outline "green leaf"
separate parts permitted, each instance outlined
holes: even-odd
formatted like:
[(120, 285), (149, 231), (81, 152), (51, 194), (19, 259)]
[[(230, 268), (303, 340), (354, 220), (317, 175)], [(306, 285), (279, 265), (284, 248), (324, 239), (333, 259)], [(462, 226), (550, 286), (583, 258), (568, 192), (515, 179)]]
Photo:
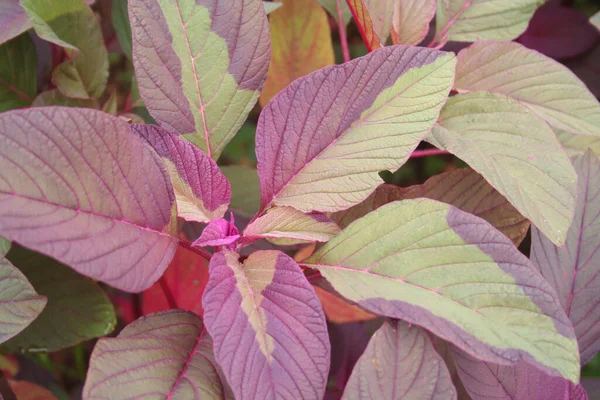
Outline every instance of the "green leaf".
[(128, 11), (127, 0), (112, 0), (112, 6), (111, 15), (112, 23), (117, 35), (118, 40), (122, 50), (129, 60), (132, 60), (132, 37), (131, 28), (128, 15)]
[(4, 257), (0, 257), (0, 343), (3, 343), (12, 338), (28, 326), (31, 322), (35, 320), (45, 307), (47, 301), (45, 297), (36, 293), (34, 289), (25, 276)]
[(538, 6), (542, 4), (544, 0), (439, 0), (436, 17), (436, 35), (439, 39), (438, 42), (444, 43), (448, 40), (457, 41), (473, 41), (486, 39), (507, 40), (515, 39), (525, 31), (532, 16)]
[(230, 209), (237, 215), (241, 215), (247, 217), (253, 217), (259, 211), (260, 205), (260, 187), (258, 175), (256, 169), (250, 167), (239, 165), (231, 165), (229, 166), (222, 166), (221, 170), (231, 184), (231, 190)]
[(265, 12), (267, 15), (271, 13), (279, 8), (284, 4), (280, 2), (271, 2), (263, 1), (263, 5), (265, 10)]
[(64, 47), (69, 59), (55, 69), (52, 76), (54, 83), (61, 92), (70, 97), (81, 98), (96, 98), (102, 95), (106, 86), (108, 75), (108, 55), (104, 42), (99, 22), (89, 6), (82, 0), (62, 0), (57, 3), (35, 0), (21, 0), (21, 4), (29, 17), (37, 34), (43, 39)]
[(461, 93), (473, 91), (487, 91), (511, 98), (529, 108), (532, 112), (545, 120), (555, 128), (574, 133), (600, 136), (600, 103), (584, 84), (566, 67), (550, 58), (514, 42), (481, 41), (459, 52), (457, 65), (455, 87)]
[(118, 105), (117, 94), (116, 90), (114, 90), (104, 104), (102, 108), (102, 111), (109, 114), (116, 115), (117, 115), (118, 108), (117, 110)]
[(7, 257), (28, 279), (39, 294), (47, 297), (48, 301), (46, 306), (38, 318), (18, 335), (1, 346), (3, 352), (21, 352), (56, 351), (76, 344), (85, 340), (107, 335), (113, 330), (116, 324), (116, 318), (114, 308), (108, 297), (94, 281), (77, 273), (70, 268), (50, 258), (19, 246), (13, 246)]
[(529, 111), (526, 107), (507, 97), (483, 92), (455, 95), (448, 100), (440, 116), (440, 126), (434, 126), (431, 135), (438, 145), (459, 157), (480, 174), (497, 190), (508, 199), (521, 214), (529, 219), (557, 245), (563, 244), (574, 213), (577, 176), (568, 157), (551, 128), (542, 120)]
[(100, 108), (96, 99), (76, 99), (68, 97), (63, 94), (57, 89), (53, 89), (48, 91), (40, 93), (35, 99), (32, 104), (32, 107), (58, 106), (79, 107), (96, 109)]
[(8, 240), (2, 237), (0, 237), (0, 257), (2, 257), (6, 255), (10, 249), (11, 245), (11, 241)]
[(443, 203), (428, 199), (414, 199), (390, 203), (354, 222), (302, 264), (319, 270), (337, 292), (370, 312), (403, 320), (423, 327), (479, 359), (506, 365), (523, 359), (552, 375), (560, 375), (575, 382), (579, 380), (579, 360), (576, 340), (572, 326), (557, 298), (557, 294), (509, 239), (482, 219)]
[(318, 0), (321, 4), (336, 21), (338, 21), (338, 14), (337, 1), (339, 1), (339, 4), (342, 11), (342, 17), (343, 25), (346, 27), (352, 18), (352, 14), (345, 0)]
[(28, 34), (25, 33), (1, 45), (0, 46), (0, 88), (0, 112), (23, 107), (29, 106), (35, 96), (37, 87), (37, 59), (35, 49), (32, 41)]
[(556, 135), (565, 150), (570, 157), (579, 154), (583, 155), (588, 149), (592, 149), (595, 153), (600, 154), (600, 136), (572, 134), (566, 131), (560, 130), (555, 130)]

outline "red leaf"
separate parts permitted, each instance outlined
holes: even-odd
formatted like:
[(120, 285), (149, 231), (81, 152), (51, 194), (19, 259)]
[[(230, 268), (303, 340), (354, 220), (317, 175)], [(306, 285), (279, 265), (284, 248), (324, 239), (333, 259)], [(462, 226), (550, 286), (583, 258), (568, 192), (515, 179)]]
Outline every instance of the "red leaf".
[(208, 262), (203, 258), (191, 251), (180, 246), (176, 252), (174, 257), (162, 278), (149, 289), (142, 293), (142, 311), (144, 315), (160, 311), (171, 309), (167, 295), (165, 293), (165, 288), (169, 291), (177, 307), (177, 308), (191, 311), (201, 316), (203, 315), (202, 298), (209, 277), (208, 272)]

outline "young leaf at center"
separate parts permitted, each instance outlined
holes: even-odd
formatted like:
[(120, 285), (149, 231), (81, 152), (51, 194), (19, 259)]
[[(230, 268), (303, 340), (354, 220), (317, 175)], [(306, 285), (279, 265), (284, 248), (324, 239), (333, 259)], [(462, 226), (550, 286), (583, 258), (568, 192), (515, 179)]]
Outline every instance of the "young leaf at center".
[(453, 81), (455, 58), (453, 54), (430, 49), (404, 46), (390, 46), (338, 66), (327, 67), (295, 81), (275, 97), (262, 112), (259, 120), (256, 139), (256, 149), (262, 196), (261, 205), (263, 210), (272, 204), (293, 207), (301, 211), (336, 211), (345, 209), (365, 199), (381, 182), (378, 171), (399, 169), (435, 122), (446, 99)]

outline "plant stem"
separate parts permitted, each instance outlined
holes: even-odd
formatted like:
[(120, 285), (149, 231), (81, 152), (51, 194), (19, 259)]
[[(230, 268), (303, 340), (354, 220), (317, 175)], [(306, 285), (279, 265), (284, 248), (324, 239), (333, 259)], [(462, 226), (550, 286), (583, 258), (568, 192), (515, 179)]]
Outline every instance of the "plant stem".
[(427, 47), (431, 48), (435, 47), (436, 48), (440, 48), (446, 44), (447, 40), (443, 42), (438, 42), (445, 37), (447, 32), (456, 21), (468, 8), (471, 4), (473, 0), (467, 0), (461, 8), (453, 18), (451, 18), (443, 28), (432, 40), (427, 46)]
[(443, 155), (447, 155), (451, 154), (449, 152), (445, 150), (433, 149), (427, 149), (423, 150), (416, 150), (411, 154), (409, 158), (420, 158), (430, 156)]
[(202, 257), (208, 261), (210, 261), (212, 254), (206, 250), (202, 249), (203, 248), (192, 247), (191, 243), (188, 242), (180, 239), (179, 244), (180, 246), (193, 252), (197, 254)]
[(336, 0), (338, 18), (337, 18), (339, 34), (340, 36), (340, 41), (342, 49), (343, 59), (345, 63), (351, 60), (350, 56), (348, 42), (346, 32), (346, 28), (343, 21), (343, 15), (340, 2), (345, 0)]
[(170, 308), (171, 309), (176, 309), (178, 308), (176, 300), (163, 275), (159, 280), (159, 283), (164, 293)]

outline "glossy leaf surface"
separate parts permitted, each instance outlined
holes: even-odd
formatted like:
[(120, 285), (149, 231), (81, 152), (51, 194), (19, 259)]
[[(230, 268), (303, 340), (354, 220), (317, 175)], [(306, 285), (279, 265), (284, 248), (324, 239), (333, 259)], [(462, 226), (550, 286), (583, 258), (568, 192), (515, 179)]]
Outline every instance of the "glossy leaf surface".
[(347, 226), (352, 222), (379, 207), (392, 201), (425, 197), (452, 205), (463, 211), (473, 214), (485, 220), (507, 236), (517, 245), (521, 243), (527, 232), (530, 222), (525, 218), (499, 193), (480, 175), (471, 169), (465, 168), (439, 174), (430, 178), (423, 184), (402, 188), (392, 185), (386, 184), (379, 186), (375, 192), (360, 204), (349, 209), (333, 214), (331, 218), (343, 228)]
[(63, 47), (69, 59), (54, 69), (52, 76), (53, 83), (67, 96), (77, 98), (96, 98), (102, 95), (106, 86), (108, 75), (108, 55), (104, 42), (100, 25), (91, 8), (82, 0), (63, 0), (59, 3), (55, 4), (49, 2), (34, 0), (21, 0), (21, 4), (26, 11), (37, 34), (43, 39)]
[(375, 333), (371, 338), (367, 347), (355, 366), (346, 387), (342, 399), (347, 400), (371, 400), (387, 399), (391, 400), (412, 399), (424, 399), (441, 400), (456, 399), (456, 393), (449, 373), (442, 359), (436, 351), (425, 331), (420, 328), (401, 321), (387, 320)]
[(174, 253), (178, 241), (172, 235), (175, 230), (175, 197), (165, 168), (156, 153), (131, 131), (126, 121), (94, 110), (58, 107), (49, 107), (5, 112), (0, 117), (0, 235), (54, 258), (72, 267), (81, 273), (126, 291), (141, 291), (151, 286), (167, 267)]
[(506, 364), (525, 359), (554, 375), (561, 375), (573, 381), (579, 378), (579, 362), (576, 341), (572, 326), (556, 298), (556, 292), (537, 272), (529, 260), (518, 251), (509, 239), (483, 220), (446, 204), (428, 199), (399, 201), (383, 206), (350, 225), (302, 264), (318, 269), (340, 294), (371, 312), (416, 324), (427, 329), (480, 359)]
[(270, 204), (290, 206), (302, 211), (336, 211), (347, 208), (365, 199), (381, 182), (378, 171), (397, 169), (405, 162), (437, 118), (453, 81), (454, 58), (452, 54), (429, 49), (404, 46), (390, 46), (338, 66), (327, 67), (295, 81), (274, 98), (261, 113), (256, 138), (256, 149), (261, 186), (263, 210)]
[(429, 30), (429, 25), (435, 14), (437, 1), (435, 0), (394, 0), (393, 25), (394, 33), (392, 37), (394, 44), (418, 45), (426, 36)]
[(600, 160), (591, 150), (584, 155), (574, 157), (574, 165), (578, 175), (578, 194), (574, 219), (569, 229), (564, 247), (557, 247), (535, 228), (532, 229), (531, 259), (534, 264), (557, 291), (562, 305), (573, 324), (578, 339), (582, 365), (584, 365), (600, 351), (600, 298), (599, 294), (600, 280), (600, 220), (598, 216), (600, 212)]
[(262, 216), (249, 224), (244, 231), (244, 237), (253, 238), (284, 238), (313, 241), (326, 242), (336, 235), (340, 230), (337, 224), (324, 215), (319, 213), (305, 214), (291, 207), (275, 207)]
[(0, 343), (3, 343), (15, 336), (29, 325), (33, 321), (37, 318), (44, 308), (47, 302), (46, 298), (36, 293), (34, 288), (23, 274), (16, 268), (4, 257), (0, 257)]
[(193, 0), (134, 0), (129, 2), (129, 10), (133, 39), (133, 61), (141, 95), (151, 115), (163, 128), (183, 135), (215, 160), (239, 129), (257, 100), (265, 80), (270, 58), (269, 28), (263, 5), (260, 0), (197, 1)]
[(436, 19), (437, 30), (436, 35), (448, 38), (453, 41), (472, 41), (488, 39), (501, 40), (510, 40), (516, 38), (525, 31), (530, 20), (537, 7), (541, 4), (544, 0), (438, 0)]
[(0, 45), (0, 58), (2, 61), (0, 64), (0, 112), (12, 109), (25, 107), (31, 104), (36, 94), (37, 87), (37, 78), (36, 67), (37, 59), (34, 45), (30, 37), (26, 33)]
[(176, 196), (178, 216), (188, 221), (206, 222), (223, 216), (228, 207), (231, 194), (230, 185), (226, 177), (222, 174), (217, 165), (213, 160), (195, 146), (174, 134), (154, 125), (143, 125), (133, 124), (131, 130), (145, 139), (163, 160), (168, 171)]
[(556, 244), (563, 244), (574, 213), (577, 176), (568, 158), (550, 127), (521, 104), (503, 96), (481, 92), (454, 96), (450, 99), (440, 115), (440, 127), (434, 127), (432, 135), (442, 147), (459, 157), (480, 174), (497, 190), (508, 199), (521, 214), (529, 219)]
[(37, 293), (47, 298), (47, 305), (39, 316), (17, 336), (2, 345), (2, 350), (9, 352), (23, 352), (56, 351), (76, 344), (86, 340), (107, 335), (113, 330), (116, 324), (116, 318), (113, 305), (97, 283), (48, 257), (36, 253), (18, 246), (13, 246), (8, 257), (27, 278)]
[(228, 251), (214, 254), (210, 263), (210, 278), (203, 298), (206, 328), (213, 338), (216, 360), (222, 367), (236, 399), (274, 400), (280, 398), (322, 398), (325, 389), (329, 367), (330, 347), (325, 320), (321, 306), (312, 287), (306, 280), (299, 266), (288, 256), (278, 251), (259, 251), (252, 254), (241, 264), (236, 253)]
[(507, 96), (529, 108), (533, 113), (541, 117), (554, 127), (573, 133), (600, 136), (600, 104), (584, 84), (569, 69), (546, 56), (513, 42), (482, 41), (462, 50), (458, 55), (455, 87), (459, 92), (478, 91), (487, 91)]
[(139, 319), (122, 330), (116, 338), (103, 338), (98, 341), (91, 356), (90, 365), (83, 392), (83, 398), (87, 400), (100, 399), (157, 397), (171, 399), (183, 398), (192, 400), (211, 399), (209, 400), (233, 399), (220, 370), (214, 359), (212, 339), (208, 335), (200, 318), (189, 311), (171, 310), (153, 314)]
[(260, 96), (260, 104), (264, 107), (270, 99), (294, 80), (326, 66), (332, 65), (335, 61), (328, 18), (326, 12), (316, 0), (283, 0), (283, 6), (269, 17), (271, 36), (272, 56), (264, 88)]

